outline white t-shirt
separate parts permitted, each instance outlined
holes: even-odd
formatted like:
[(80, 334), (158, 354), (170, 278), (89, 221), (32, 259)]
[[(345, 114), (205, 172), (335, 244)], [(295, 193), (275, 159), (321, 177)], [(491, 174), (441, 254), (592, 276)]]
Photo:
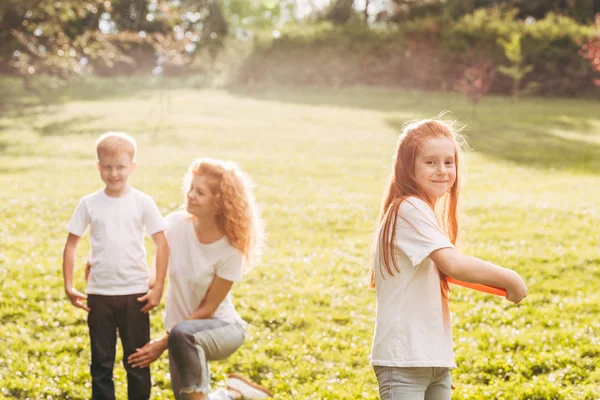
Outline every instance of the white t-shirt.
[[(192, 220), (185, 211), (177, 211), (164, 218), (167, 226), (165, 233), (170, 249), (170, 253), (168, 269), (168, 283), (166, 307), (164, 322), (166, 330), (170, 331), (175, 324), (186, 319), (198, 308), (205, 297), (210, 286), (216, 276), (226, 280), (236, 282), (242, 279), (243, 256), (240, 250), (230, 245), (226, 236), (210, 244), (203, 244), (198, 241), (194, 228)], [(233, 306), (230, 291), (225, 298), (217, 308), (212, 318), (218, 319), (242, 325), (246, 325)]]
[(398, 367), (456, 367), (454, 359), (450, 314), (447, 300), (443, 299), (440, 287), (440, 279), (437, 268), (429, 256), (436, 249), (454, 247), (440, 228), (433, 210), (421, 199), (410, 197), (402, 202), (399, 208), (395, 232), (395, 258), (400, 271), (391, 277), (380, 263), (379, 257), (381, 250), (379, 236), (376, 247), (374, 268), (377, 297), (376, 323), (371, 358), (371, 365)]
[(91, 269), (86, 288), (87, 294), (110, 295), (127, 295), (147, 292), (149, 288), (148, 283), (149, 270), (146, 261), (146, 250), (144, 244), (144, 226), (149, 236), (164, 230), (165, 226), (161, 213), (151, 197), (136, 189), (130, 188), (127, 194), (121, 197), (109, 197), (102, 189), (83, 197), (77, 206), (67, 227), (68, 232), (82, 237), (90, 226), (91, 249), (88, 260), (91, 265)]

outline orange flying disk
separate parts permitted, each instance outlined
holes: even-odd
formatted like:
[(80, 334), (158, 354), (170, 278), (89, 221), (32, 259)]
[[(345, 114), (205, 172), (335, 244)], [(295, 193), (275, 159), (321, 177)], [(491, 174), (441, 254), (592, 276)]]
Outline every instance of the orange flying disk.
[(506, 289), (498, 287), (480, 284), (470, 283), (462, 281), (449, 277), (447, 277), (447, 281), (454, 284), (468, 288), (487, 293), (504, 297), (506, 297), (507, 293)]

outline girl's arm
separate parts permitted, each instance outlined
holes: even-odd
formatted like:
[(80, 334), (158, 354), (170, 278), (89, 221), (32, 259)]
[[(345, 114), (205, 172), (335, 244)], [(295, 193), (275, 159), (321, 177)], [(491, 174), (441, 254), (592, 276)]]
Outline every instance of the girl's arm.
[(215, 277), (210, 286), (205, 297), (197, 310), (192, 313), (187, 319), (189, 320), (198, 319), (206, 319), (212, 317), (212, 316), (218, 307), (228, 294), (234, 282), (216, 276)]
[(477, 258), (464, 255), (452, 248), (442, 248), (431, 253), (430, 258), (443, 273), (451, 277), (462, 281), (501, 287), (507, 290), (507, 299), (515, 304), (520, 302), (527, 294), (527, 287), (524, 281), (519, 274), (512, 270), (500, 267)]

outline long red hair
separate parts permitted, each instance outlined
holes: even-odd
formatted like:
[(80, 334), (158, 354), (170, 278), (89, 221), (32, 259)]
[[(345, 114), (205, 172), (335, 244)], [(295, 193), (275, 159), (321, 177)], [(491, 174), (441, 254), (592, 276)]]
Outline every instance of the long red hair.
[[(455, 128), (454, 123), (435, 119), (427, 119), (413, 122), (405, 126), (399, 139), (391, 173), (384, 194), (380, 209), (378, 221), (379, 255), (380, 264), (390, 276), (401, 272), (393, 256), (394, 250), (395, 230), (400, 204), (407, 198), (412, 196), (422, 199), (435, 211), (442, 228), (451, 242), (456, 245), (459, 239), (459, 218), (458, 214), (460, 196), (462, 157), (461, 145), (464, 141), (459, 129)], [(457, 169), (456, 181), (446, 194), (438, 200), (437, 204), (432, 204), (429, 198), (417, 183), (414, 170), (416, 155), (421, 144), (425, 139), (445, 137), (451, 139), (454, 145), (455, 164)], [(369, 288), (375, 288), (375, 276), (374, 272), (375, 254), (373, 249), (370, 266), (369, 277)], [(441, 289), (444, 296), (448, 295), (448, 284), (445, 275), (439, 270), (441, 281)]]

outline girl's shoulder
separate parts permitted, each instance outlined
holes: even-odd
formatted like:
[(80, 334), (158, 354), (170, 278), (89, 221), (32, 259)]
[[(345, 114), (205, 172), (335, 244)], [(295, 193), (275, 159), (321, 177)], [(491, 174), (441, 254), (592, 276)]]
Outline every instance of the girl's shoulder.
[(414, 196), (410, 196), (403, 200), (399, 208), (399, 213), (401, 216), (408, 215), (422, 215), (428, 217), (432, 215), (435, 216), (434, 212), (431, 208), (425, 201), (420, 198)]

